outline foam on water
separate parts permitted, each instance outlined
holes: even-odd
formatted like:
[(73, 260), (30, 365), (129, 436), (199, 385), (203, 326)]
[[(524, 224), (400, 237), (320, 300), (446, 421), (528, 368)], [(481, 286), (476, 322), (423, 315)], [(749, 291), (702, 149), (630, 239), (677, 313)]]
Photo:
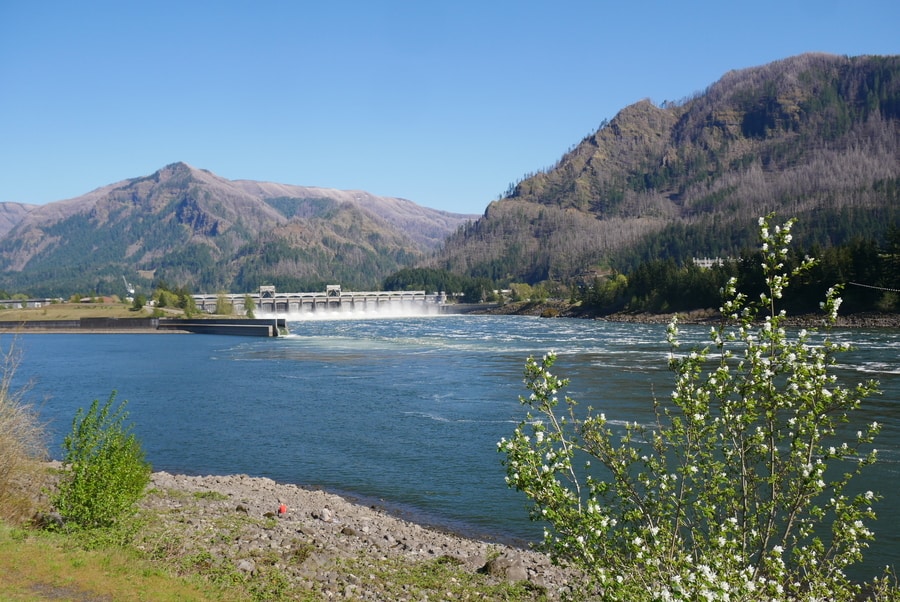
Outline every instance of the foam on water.
[(289, 322), (344, 320), (363, 320), (389, 318), (439, 317), (447, 314), (442, 314), (440, 305), (426, 303), (408, 304), (402, 303), (398, 304), (387, 304), (374, 308), (362, 310), (350, 309), (320, 309), (307, 311), (283, 313), (283, 312), (274, 313), (268, 312), (256, 314), (259, 319), (269, 319), (282, 318)]

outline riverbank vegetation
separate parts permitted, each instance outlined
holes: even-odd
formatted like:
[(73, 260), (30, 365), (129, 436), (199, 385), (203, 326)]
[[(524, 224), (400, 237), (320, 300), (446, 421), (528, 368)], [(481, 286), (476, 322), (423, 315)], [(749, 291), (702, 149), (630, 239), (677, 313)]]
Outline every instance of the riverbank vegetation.
[[(656, 313), (668, 313), (720, 307), (724, 285), (732, 278), (738, 278), (746, 295), (753, 297), (765, 292), (766, 288), (763, 266), (764, 254), (761, 250), (744, 252), (736, 258), (711, 260), (711, 265), (702, 266), (692, 261), (680, 264), (671, 259), (646, 261), (640, 264), (629, 274), (615, 273), (597, 277), (573, 291), (573, 298), (601, 316), (621, 311)], [(784, 259), (785, 269), (791, 270), (803, 264), (805, 257), (812, 256), (817, 258), (815, 265), (798, 277), (780, 301), (781, 307), (793, 314), (803, 314), (818, 311), (820, 301), (828, 289), (835, 284), (844, 284), (842, 313), (887, 312), (900, 312), (900, 228), (891, 228), (881, 245), (873, 241), (859, 240), (846, 245), (802, 250), (791, 247)]]
[[(474, 570), (449, 554), (411, 560), (393, 553), (376, 554), (350, 551), (323, 542), (293, 524), (291, 549), (283, 549), (268, 539), (291, 523), (234, 511), (232, 498), (215, 490), (195, 491), (151, 489), (135, 520), (130, 539), (123, 539), (120, 532), (95, 532), (90, 538), (82, 534), (40, 530), (0, 522), (0, 600), (125, 600), (316, 601), (332, 599), (393, 601), (410, 600), (501, 600), (511, 602), (538, 602), (551, 599), (546, 590), (527, 581), (513, 582)], [(257, 536), (265, 540), (265, 548), (246, 550), (247, 542)], [(305, 564), (307, 577), (298, 579), (293, 571)], [(231, 506), (227, 512), (212, 512), (211, 507), (224, 504)], [(233, 548), (227, 557), (222, 554), (223, 545)], [(338, 534), (345, 542), (354, 536)]]
[[(816, 268), (809, 257), (790, 265), (791, 222), (774, 226), (760, 219), (762, 294), (738, 293), (736, 277), (727, 282), (720, 326), (711, 327), (709, 348), (681, 351), (676, 319), (669, 324), (670, 366), (676, 378), (672, 397), (651, 400), (655, 423), (612, 425), (601, 411), (578, 409), (576, 401), (565, 395), (563, 407), (557, 407), (570, 382), (552, 373), (554, 353), (526, 362), (526, 385), (532, 394), (519, 399), (531, 410), (510, 438), (497, 443), (507, 469), (507, 483), (532, 499), (532, 517), (549, 523), (543, 545), (555, 559), (584, 570), (590, 577), (584, 593), (610, 600), (896, 600), (900, 593), (890, 568), (864, 585), (850, 580), (845, 571), (860, 560), (875, 535), (872, 525), (880, 493), (852, 490), (852, 480), (876, 460), (875, 440), (881, 425), (849, 426), (849, 415), (878, 390), (874, 380), (845, 387), (832, 373), (836, 355), (847, 348), (827, 338), (816, 344), (806, 330), (787, 334), (782, 304), (790, 284)], [(841, 302), (836, 289), (829, 289), (821, 303), (828, 323), (833, 325)]]
[(20, 357), (14, 347), (0, 351), (0, 520), (18, 522), (30, 517), (33, 505), (32, 499), (36, 492), (33, 484), (41, 479), (35, 478), (42, 469), (41, 462), (46, 457), (45, 444), (45, 432), (36, 409), (22, 400), (22, 394), (11, 389), (11, 380)]
[(115, 396), (114, 392), (102, 406), (96, 399), (87, 411), (79, 409), (75, 416), (71, 433), (62, 441), (65, 453), (60, 481), (52, 498), (52, 505), (66, 521), (65, 528), (95, 529), (116, 527), (126, 522), (149, 482), (151, 467), (145, 459), (142, 446), (126, 421), (125, 402), (114, 406)]

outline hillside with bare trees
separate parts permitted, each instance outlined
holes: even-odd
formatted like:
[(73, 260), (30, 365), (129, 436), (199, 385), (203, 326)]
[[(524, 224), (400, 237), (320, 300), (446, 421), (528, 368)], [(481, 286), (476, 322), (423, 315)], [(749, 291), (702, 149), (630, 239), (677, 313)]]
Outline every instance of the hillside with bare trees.
[(670, 258), (680, 263), (695, 257), (733, 257), (754, 244), (756, 218), (771, 212), (798, 219), (797, 240), (801, 246), (834, 246), (856, 239), (882, 239), (888, 227), (900, 221), (900, 57), (805, 54), (759, 67), (729, 72), (705, 91), (683, 101), (657, 106), (646, 100), (627, 107), (559, 159), (553, 167), (527, 177), (511, 187), (505, 198), (492, 203), (478, 221), (461, 226), (427, 265), (477, 277), (535, 283), (546, 280), (574, 282), (586, 275), (615, 270), (626, 271), (649, 259)]

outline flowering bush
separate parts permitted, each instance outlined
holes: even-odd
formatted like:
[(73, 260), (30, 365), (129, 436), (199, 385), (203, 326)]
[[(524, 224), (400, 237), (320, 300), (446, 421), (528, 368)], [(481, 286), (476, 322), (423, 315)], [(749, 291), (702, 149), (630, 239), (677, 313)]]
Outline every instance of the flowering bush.
[[(578, 413), (575, 400), (565, 396), (562, 410), (557, 397), (569, 382), (551, 373), (556, 357), (553, 353), (526, 362), (525, 383), (532, 395), (519, 399), (532, 410), (510, 438), (499, 441), (509, 485), (524, 492), (533, 501), (532, 518), (548, 522), (544, 544), (555, 560), (580, 566), (590, 577), (586, 592), (611, 600), (853, 600), (864, 590), (845, 576), (846, 567), (859, 561), (873, 534), (868, 525), (875, 517), (872, 504), (879, 496), (871, 492), (851, 494), (848, 486), (853, 477), (876, 460), (876, 451), (871, 445), (880, 425), (845, 432), (849, 414), (878, 389), (875, 381), (844, 388), (830, 372), (835, 354), (847, 348), (826, 338), (817, 344), (808, 330), (785, 330), (785, 313), (775, 308), (789, 282), (814, 265), (808, 257), (794, 270), (785, 270), (793, 220), (770, 229), (770, 217), (759, 219), (767, 292), (754, 300), (738, 292), (734, 279), (726, 285), (721, 324), (710, 331), (711, 344), (704, 349), (678, 354), (679, 334), (675, 318), (667, 328), (675, 385), (670, 400), (654, 401), (655, 425), (630, 424), (615, 432), (601, 412)], [(833, 325), (840, 302), (837, 290), (831, 289), (822, 304), (825, 327)], [(897, 594), (886, 577), (865, 591)]]

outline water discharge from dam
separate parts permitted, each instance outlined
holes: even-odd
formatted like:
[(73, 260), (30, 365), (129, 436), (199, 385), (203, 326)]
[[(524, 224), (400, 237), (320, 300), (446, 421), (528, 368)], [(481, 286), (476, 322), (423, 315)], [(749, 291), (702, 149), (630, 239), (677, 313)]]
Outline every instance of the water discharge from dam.
[(447, 296), (443, 293), (427, 293), (423, 290), (411, 291), (377, 291), (367, 292), (343, 291), (339, 285), (327, 285), (325, 292), (311, 292), (295, 293), (276, 291), (275, 286), (261, 286), (258, 292), (250, 294), (200, 294), (192, 295), (199, 310), (206, 313), (223, 313), (223, 306), (228, 308), (224, 312), (245, 315), (251, 307), (254, 316), (263, 319), (279, 318), (294, 321), (322, 319), (389, 317), (418, 317), (460, 312), (453, 311), (455, 304), (447, 305)]
[(399, 304), (388, 304), (375, 307), (355, 308), (324, 308), (297, 310), (286, 312), (264, 312), (256, 311), (255, 316), (261, 319), (284, 319), (289, 322), (335, 320), (360, 320), (394, 318), (406, 318), (439, 317), (453, 312), (444, 311), (446, 307), (432, 303), (419, 303)]

